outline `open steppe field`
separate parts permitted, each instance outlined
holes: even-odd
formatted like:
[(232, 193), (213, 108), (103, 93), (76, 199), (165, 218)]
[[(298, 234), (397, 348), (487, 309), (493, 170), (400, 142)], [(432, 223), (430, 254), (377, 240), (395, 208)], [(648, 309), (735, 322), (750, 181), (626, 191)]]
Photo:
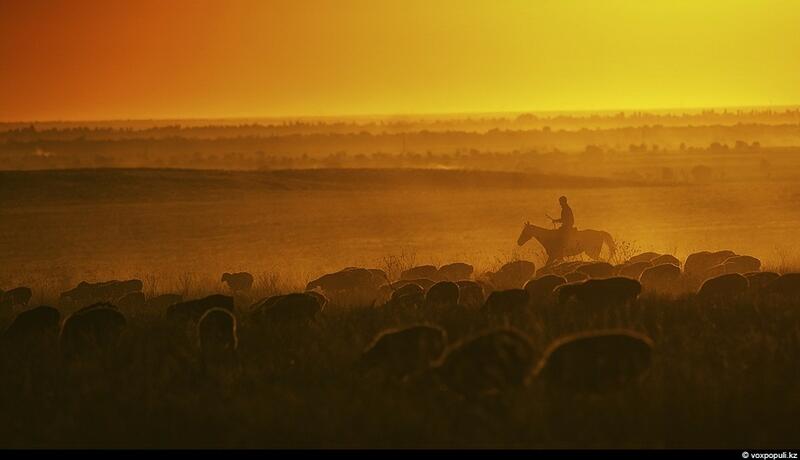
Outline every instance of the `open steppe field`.
[(521, 258), (544, 264), (542, 249), (534, 240), (519, 248), (515, 242), (525, 221), (549, 226), (545, 213), (558, 215), (558, 195), (568, 195), (576, 216), (576, 227), (609, 231), (620, 245), (618, 259), (638, 250), (671, 253), (682, 258), (694, 251), (726, 249), (759, 257), (768, 268), (785, 268), (798, 262), (796, 227), (800, 226), (800, 185), (795, 181), (750, 181), (701, 184), (652, 185), (591, 178), (496, 172), (437, 170), (313, 170), (261, 172), (146, 170), (103, 170), (0, 172), (0, 279), (3, 285), (23, 284), (51, 290), (40, 295), (54, 294), (83, 281), (154, 276), (162, 280), (161, 289), (170, 291), (179, 278), (189, 275), (219, 283), (219, 273), (244, 270), (281, 276), (300, 285), (323, 274), (349, 266), (382, 266), (391, 256), (410, 258), (417, 264), (466, 261), (485, 271), (509, 260)]

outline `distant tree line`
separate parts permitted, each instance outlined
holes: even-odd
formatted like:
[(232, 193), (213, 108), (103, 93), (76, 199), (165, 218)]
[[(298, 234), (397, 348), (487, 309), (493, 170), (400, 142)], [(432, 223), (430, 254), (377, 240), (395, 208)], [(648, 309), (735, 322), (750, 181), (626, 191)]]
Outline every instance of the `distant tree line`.
[(465, 115), (440, 119), (407, 116), (384, 119), (340, 119), (234, 120), (160, 120), (77, 122), (0, 123), (0, 141), (66, 140), (81, 139), (93, 140), (158, 139), (175, 137), (204, 139), (321, 134), (351, 134), (368, 133), (374, 135), (426, 132), (465, 132), (484, 133), (492, 130), (513, 131), (541, 130), (545, 132), (564, 130), (585, 130), (660, 127), (768, 125), (800, 125), (800, 109), (778, 110), (709, 110), (690, 113), (634, 112), (556, 114), (536, 114), (530, 113), (502, 116)]

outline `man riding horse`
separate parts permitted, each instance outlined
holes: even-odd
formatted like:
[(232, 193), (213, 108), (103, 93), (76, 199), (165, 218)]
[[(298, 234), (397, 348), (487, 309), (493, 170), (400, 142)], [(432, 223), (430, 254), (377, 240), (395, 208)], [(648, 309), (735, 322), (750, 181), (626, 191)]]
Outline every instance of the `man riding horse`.
[(566, 197), (562, 196), (559, 200), (562, 210), (560, 219), (550, 218), (553, 224), (561, 224), (558, 229), (549, 229), (537, 226), (526, 222), (516, 244), (521, 246), (534, 237), (544, 248), (548, 256), (547, 265), (560, 261), (567, 257), (585, 254), (595, 260), (599, 260), (601, 250), (604, 244), (608, 247), (610, 255), (614, 254), (616, 246), (612, 237), (607, 232), (594, 230), (577, 230), (574, 226), (574, 216)]

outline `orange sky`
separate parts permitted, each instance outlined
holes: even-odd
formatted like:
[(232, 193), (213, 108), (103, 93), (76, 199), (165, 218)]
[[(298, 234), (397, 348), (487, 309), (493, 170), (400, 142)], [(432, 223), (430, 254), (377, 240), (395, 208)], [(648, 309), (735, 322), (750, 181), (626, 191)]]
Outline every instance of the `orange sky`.
[(129, 118), (183, 118), (497, 111), (786, 105), (800, 103), (800, 1), (566, 0), (541, 1), (529, 0), (307, 0), (276, 1), (262, 0), (0, 0), (0, 120), (85, 120)]

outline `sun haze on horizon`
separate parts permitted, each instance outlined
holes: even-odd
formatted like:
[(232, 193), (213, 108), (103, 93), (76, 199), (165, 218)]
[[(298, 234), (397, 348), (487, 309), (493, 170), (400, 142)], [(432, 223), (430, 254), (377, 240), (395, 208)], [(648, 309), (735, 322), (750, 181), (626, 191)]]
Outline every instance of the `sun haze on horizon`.
[(0, 1), (0, 121), (133, 119), (137, 118), (213, 118), (234, 117), (586, 110), (790, 105), (799, 103), (800, 37), (795, 28), (800, 21), (800, 3), (779, 0), (761, 1), (505, 1), (412, 0), (372, 2), (357, 0), (279, 2), (251, 0), (211, 1), (159, 1), (39, 0), (20, 2)]

